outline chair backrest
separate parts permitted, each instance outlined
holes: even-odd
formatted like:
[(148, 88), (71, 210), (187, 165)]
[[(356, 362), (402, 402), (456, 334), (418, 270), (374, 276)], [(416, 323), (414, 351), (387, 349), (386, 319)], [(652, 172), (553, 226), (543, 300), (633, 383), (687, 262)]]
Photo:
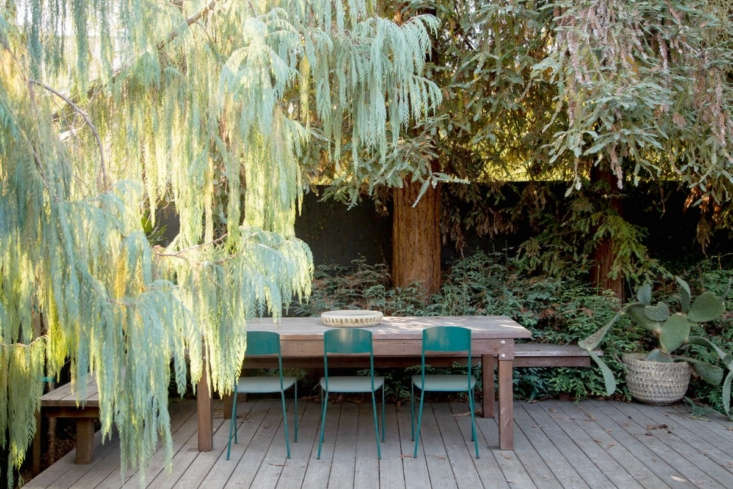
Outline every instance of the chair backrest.
[(471, 353), (471, 330), (467, 328), (456, 326), (437, 326), (424, 329), (422, 336), (421, 369), (421, 376), (422, 388), (424, 391), (425, 373), (426, 364), (425, 360), (426, 352), (467, 352), (467, 389), (470, 391), (472, 362)]
[(465, 351), (470, 352), (471, 348), (471, 330), (467, 328), (456, 326), (437, 326), (435, 327), (427, 328), (423, 330), (422, 341), (422, 348), (423, 352), (431, 351), (436, 352), (458, 352)]
[(274, 332), (260, 331), (247, 331), (247, 340), (245, 356), (248, 355), (277, 355), (278, 363), (278, 373), (281, 389), (283, 389), (283, 382), (284, 382), (281, 350), (280, 345), (280, 335)]
[(280, 335), (274, 332), (260, 331), (248, 331), (247, 334), (246, 355), (263, 355), (280, 354)]
[(338, 328), (327, 330), (324, 334), (324, 353), (355, 354), (363, 354), (368, 353), (373, 354), (372, 335), (371, 331), (358, 328)]
[(327, 391), (328, 389), (328, 353), (343, 354), (369, 354), (371, 384), (374, 391), (374, 359), (372, 339), (372, 332), (364, 329), (356, 328), (337, 328), (328, 330), (324, 334), (324, 375)]

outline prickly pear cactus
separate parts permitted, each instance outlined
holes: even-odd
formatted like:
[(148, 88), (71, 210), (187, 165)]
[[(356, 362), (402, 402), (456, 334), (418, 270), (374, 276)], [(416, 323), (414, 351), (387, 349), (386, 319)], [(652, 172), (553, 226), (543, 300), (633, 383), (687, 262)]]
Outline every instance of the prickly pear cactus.
[[(687, 361), (704, 381), (716, 385), (723, 383), (723, 405), (726, 413), (730, 414), (731, 386), (733, 382), (733, 355), (725, 351), (706, 338), (698, 336), (690, 336), (696, 324), (716, 320), (722, 316), (726, 309), (724, 300), (711, 292), (704, 292), (693, 301), (689, 285), (677, 276), (680, 311), (672, 312), (668, 304), (662, 302), (652, 305), (652, 292), (650, 284), (645, 284), (637, 290), (637, 301), (628, 304), (608, 323), (590, 336), (579, 342), (579, 346), (587, 350), (591, 357), (603, 372), (607, 392), (609, 396), (616, 390), (616, 382), (610, 370), (600, 357), (594, 353), (607, 333), (620, 316), (627, 315), (639, 326), (653, 334), (658, 339), (658, 346), (645, 356), (648, 361), (666, 362)], [(715, 352), (723, 366), (711, 364), (676, 352), (687, 353), (687, 345), (699, 345)]]

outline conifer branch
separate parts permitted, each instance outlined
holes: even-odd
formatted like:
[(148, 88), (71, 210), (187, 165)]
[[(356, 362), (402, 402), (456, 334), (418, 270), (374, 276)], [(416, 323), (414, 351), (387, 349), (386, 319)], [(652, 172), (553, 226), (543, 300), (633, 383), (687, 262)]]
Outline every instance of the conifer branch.
[[(210, 13), (214, 8), (218, 0), (211, 0), (209, 3), (195, 14), (190, 17), (186, 18), (186, 25), (190, 26), (198, 21)], [(180, 34), (180, 30), (172, 30), (164, 40), (158, 43), (157, 48), (159, 50), (172, 41)]]
[(81, 115), (85, 122), (90, 128), (94, 135), (99, 149), (100, 157), (100, 176), (101, 180), (100, 185), (105, 192), (108, 188), (108, 181), (103, 148), (98, 131), (96, 127), (87, 113), (70, 99), (58, 91), (44, 83), (33, 79), (29, 79), (29, 82), (41, 87), (60, 98), (75, 110), (74, 111)]

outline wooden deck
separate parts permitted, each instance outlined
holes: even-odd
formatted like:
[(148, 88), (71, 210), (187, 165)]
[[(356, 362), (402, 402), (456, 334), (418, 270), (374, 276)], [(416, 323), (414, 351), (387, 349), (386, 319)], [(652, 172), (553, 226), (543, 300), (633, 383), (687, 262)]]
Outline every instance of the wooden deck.
[[(426, 403), (422, 442), (418, 458), (413, 460), (408, 407), (387, 406), (387, 437), (382, 449), (383, 460), (377, 461), (370, 405), (347, 402), (330, 404), (322, 460), (315, 460), (319, 410), (317, 402), (301, 402), (299, 442), (292, 444), (292, 459), (286, 460), (280, 410), (277, 401), (260, 400), (241, 404), (239, 423), (239, 445), (233, 445), (230, 462), (225, 459), (228, 421), (219, 416), (214, 419), (214, 452), (197, 452), (195, 403), (182, 401), (172, 406), (174, 457), (171, 471), (165, 471), (161, 452), (151, 460), (146, 481), (150, 488), (334, 488), (391, 488), (612, 489), (690, 488), (733, 489), (733, 422), (691, 419), (682, 407), (654, 407), (603, 401), (516, 403), (515, 451), (486, 448), (497, 445), (498, 430), (495, 420), (479, 418), (481, 459), (473, 459), (467, 408), (462, 403)], [(73, 451), (31, 481), (25, 488), (140, 488), (137, 475), (121, 480), (116, 442), (96, 449), (94, 461), (88, 465), (73, 465)]]

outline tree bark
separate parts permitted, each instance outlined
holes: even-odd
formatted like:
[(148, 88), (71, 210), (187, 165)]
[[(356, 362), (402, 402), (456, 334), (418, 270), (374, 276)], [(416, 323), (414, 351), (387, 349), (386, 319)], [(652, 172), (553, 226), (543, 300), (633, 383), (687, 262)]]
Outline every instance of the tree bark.
[(421, 183), (406, 183), (403, 188), (393, 188), (392, 271), (393, 284), (398, 287), (405, 287), (416, 281), (422, 285), (425, 298), (439, 290), (441, 273), (440, 204), (440, 189), (430, 187), (415, 207), (412, 207), (420, 192)]
[[(593, 265), (591, 269), (591, 280), (598, 289), (613, 291), (620, 301), (624, 301), (624, 286), (622, 277), (613, 278), (609, 276), (615, 257), (614, 253), (615, 245), (613, 238), (603, 238), (593, 252)], [(600, 185), (601, 190), (598, 197), (602, 201), (607, 199), (609, 207), (620, 215), (622, 214), (622, 205), (617, 190), (616, 178), (608, 168), (593, 167), (591, 171), (591, 180)]]

